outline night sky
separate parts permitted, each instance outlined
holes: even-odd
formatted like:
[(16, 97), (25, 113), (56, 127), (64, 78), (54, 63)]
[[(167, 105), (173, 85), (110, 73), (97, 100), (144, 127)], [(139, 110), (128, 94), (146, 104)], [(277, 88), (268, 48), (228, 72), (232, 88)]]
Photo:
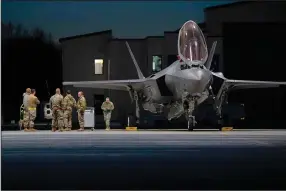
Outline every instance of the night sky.
[(152, 35), (162, 35), (164, 31), (172, 31), (178, 29), (186, 20), (193, 20), (201, 23), (204, 19), (204, 15), (203, 8), (222, 4), (226, 4), (234, 1), (182, 1), (154, 2), (148, 1), (136, 2), (132, 1), (122, 2), (91, 2), (87, 1), (83, 2), (77, 1), (68, 2), (52, 1), (41, 2), (33, 1), (29, 2), (9, 1), (1, 1), (2, 15), (2, 22), (7, 22), (11, 21), (14, 24), (22, 24), (25, 28), (30, 29), (35, 27), (39, 27), (46, 31), (51, 33), (56, 40), (62, 37), (70, 36), (105, 30), (112, 29), (114, 37), (133, 37), (137, 38)]

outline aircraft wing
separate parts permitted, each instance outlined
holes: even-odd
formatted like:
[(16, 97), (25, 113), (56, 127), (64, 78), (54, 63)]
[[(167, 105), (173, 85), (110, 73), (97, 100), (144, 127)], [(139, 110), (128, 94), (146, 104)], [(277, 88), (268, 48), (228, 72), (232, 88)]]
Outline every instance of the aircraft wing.
[(213, 75), (220, 78), (221, 79), (225, 80), (224, 81), (219, 91), (216, 96), (215, 101), (216, 108), (221, 108), (217, 110), (221, 115), (221, 111), (222, 103), (223, 103), (225, 99), (225, 94), (223, 93), (228, 93), (233, 90), (243, 89), (258, 88), (271, 88), (278, 87), (282, 85), (286, 85), (286, 82), (282, 82), (266, 81), (262, 81), (242, 80), (238, 80), (228, 79), (224, 77), (222, 73), (216, 73), (212, 72)]
[(242, 89), (257, 88), (271, 88), (278, 87), (282, 85), (286, 85), (286, 82), (265, 81), (261, 81), (243, 80), (238, 80), (228, 79), (224, 77), (222, 73), (213, 73), (213, 75), (218, 77), (224, 80), (224, 85), (228, 87), (232, 90)]
[(129, 91), (130, 87), (131, 87), (134, 89), (139, 89), (144, 88), (144, 82), (147, 80), (145, 79), (135, 79), (131, 80), (115, 80), (97, 81), (86, 81), (68, 82), (63, 82), (64, 87), (69, 85), (74, 87), (89, 88), (105, 89), (118, 90)]
[(231, 87), (231, 89), (234, 90), (241, 89), (258, 88), (271, 88), (278, 87), (282, 85), (286, 85), (286, 82), (282, 82), (266, 81), (258, 81), (240, 80), (232, 80), (228, 79), (226, 80), (225, 81), (226, 85), (232, 86)]

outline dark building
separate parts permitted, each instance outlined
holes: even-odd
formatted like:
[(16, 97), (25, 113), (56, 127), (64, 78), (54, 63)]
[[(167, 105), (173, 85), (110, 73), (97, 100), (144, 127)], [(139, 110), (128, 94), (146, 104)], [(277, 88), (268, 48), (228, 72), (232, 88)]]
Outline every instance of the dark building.
[[(206, 8), (205, 12), (206, 34), (209, 47), (214, 40), (218, 41), (216, 52), (216, 58), (219, 63), (217, 69), (224, 72), (224, 75), (228, 78), (251, 80), (259, 80), (286, 81), (286, 77), (283, 70), (284, 66), (284, 60), (286, 37), (286, 2), (274, 2), (255, 1), (251, 2), (242, 2)], [(279, 88), (275, 88), (267, 90), (263, 89), (259, 90), (245, 90), (233, 93), (230, 97), (245, 103), (245, 110), (247, 118), (247, 124), (250, 128), (253, 123), (260, 124), (260, 128), (264, 127), (271, 128), (282, 128), (286, 126), (284, 117), (286, 113), (284, 107), (286, 106), (285, 99), (286, 93), (285, 89)]]
[[(282, 59), (285, 42), (286, 2), (239, 2), (220, 6), (210, 7), (205, 9), (205, 23), (199, 24), (206, 37), (209, 48), (214, 40), (218, 41), (213, 63), (215, 71), (223, 71), (226, 77), (231, 78), (254, 80), (277, 80), (286, 81), (283, 71), (278, 68), (284, 64)], [(112, 37), (112, 30), (59, 39), (62, 45), (63, 81), (83, 81), (137, 79), (138, 77), (133, 63), (124, 41), (128, 42), (141, 69), (144, 75), (148, 76), (168, 66), (177, 59), (177, 40), (178, 30), (171, 32), (164, 32), (164, 36), (148, 37), (141, 39), (116, 39)], [(112, 116), (113, 120), (126, 120), (127, 114), (135, 111), (135, 107), (131, 102), (128, 92), (115, 91), (95, 89), (83, 89), (89, 106), (96, 106), (97, 116), (97, 121), (102, 121), (103, 119), (100, 107), (105, 97), (109, 95), (114, 103), (116, 108)], [(268, 93), (256, 91), (255, 100), (259, 94), (261, 101), (269, 103), (267, 108), (272, 108), (273, 112), (277, 114), (282, 111), (282, 107), (278, 106), (281, 101), (281, 96), (285, 95), (285, 91), (277, 90), (273, 90)], [(254, 100), (240, 95), (247, 95), (243, 92), (236, 94), (244, 98), (248, 111), (249, 116), (258, 116), (257, 112), (249, 102)], [(141, 110), (144, 118), (144, 116), (152, 116)], [(256, 100), (257, 108), (263, 107)], [(271, 114), (264, 109), (264, 116)], [(72, 89), (74, 94), (80, 89)], [(269, 94), (274, 92), (275, 96)]]

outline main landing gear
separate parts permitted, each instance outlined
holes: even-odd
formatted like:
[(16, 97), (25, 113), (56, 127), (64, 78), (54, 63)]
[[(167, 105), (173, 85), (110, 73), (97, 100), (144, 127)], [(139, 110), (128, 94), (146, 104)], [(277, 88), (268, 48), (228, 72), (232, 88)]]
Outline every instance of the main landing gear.
[(136, 125), (138, 126), (140, 122), (140, 110), (138, 98), (138, 94), (137, 91), (133, 91), (134, 98), (136, 107)]
[(218, 128), (221, 132), (224, 125), (231, 123), (229, 121), (229, 117), (222, 112), (223, 106), (223, 105), (228, 104), (228, 96), (227, 91), (232, 88), (224, 82), (221, 87), (217, 95), (214, 100), (214, 108), (216, 112), (218, 118), (217, 123)]
[(187, 125), (188, 129), (188, 131), (193, 131), (193, 130), (195, 127), (197, 123), (195, 120), (195, 116), (190, 116), (188, 119)]
[(222, 129), (224, 125), (224, 121), (222, 117), (219, 117), (218, 121), (217, 119), (217, 128), (220, 130), (218, 131), (222, 131)]
[(198, 98), (199, 100), (199, 96), (195, 95), (190, 96), (192, 95), (186, 94), (188, 95), (183, 95), (184, 97), (182, 99), (185, 112), (186, 119), (187, 121), (187, 125), (188, 131), (193, 131), (193, 130), (196, 126), (197, 123), (195, 119), (195, 116), (192, 115), (194, 110), (198, 104), (197, 103)]

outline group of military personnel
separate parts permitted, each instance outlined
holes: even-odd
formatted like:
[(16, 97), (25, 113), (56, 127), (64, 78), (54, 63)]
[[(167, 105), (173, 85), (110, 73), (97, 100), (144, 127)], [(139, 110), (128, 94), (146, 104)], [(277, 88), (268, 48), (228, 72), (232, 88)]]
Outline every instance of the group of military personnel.
[[(72, 131), (72, 112), (73, 108), (76, 108), (78, 115), (79, 131), (84, 131), (84, 114), (87, 105), (86, 100), (82, 91), (78, 91), (78, 100), (77, 102), (71, 94), (70, 90), (66, 90), (66, 96), (61, 96), (61, 89), (57, 88), (54, 95), (50, 98), (50, 102), (52, 114), (52, 132), (59, 131)], [(34, 125), (34, 121), (36, 117), (36, 113), (37, 105), (41, 103), (35, 95), (36, 93), (35, 89), (27, 88), (23, 96), (23, 102), (24, 110), (23, 123), (24, 131), (35, 131)], [(107, 96), (105, 101), (102, 103), (101, 108), (103, 112), (106, 130), (110, 130), (110, 124), (111, 114), (114, 109), (114, 106)]]

